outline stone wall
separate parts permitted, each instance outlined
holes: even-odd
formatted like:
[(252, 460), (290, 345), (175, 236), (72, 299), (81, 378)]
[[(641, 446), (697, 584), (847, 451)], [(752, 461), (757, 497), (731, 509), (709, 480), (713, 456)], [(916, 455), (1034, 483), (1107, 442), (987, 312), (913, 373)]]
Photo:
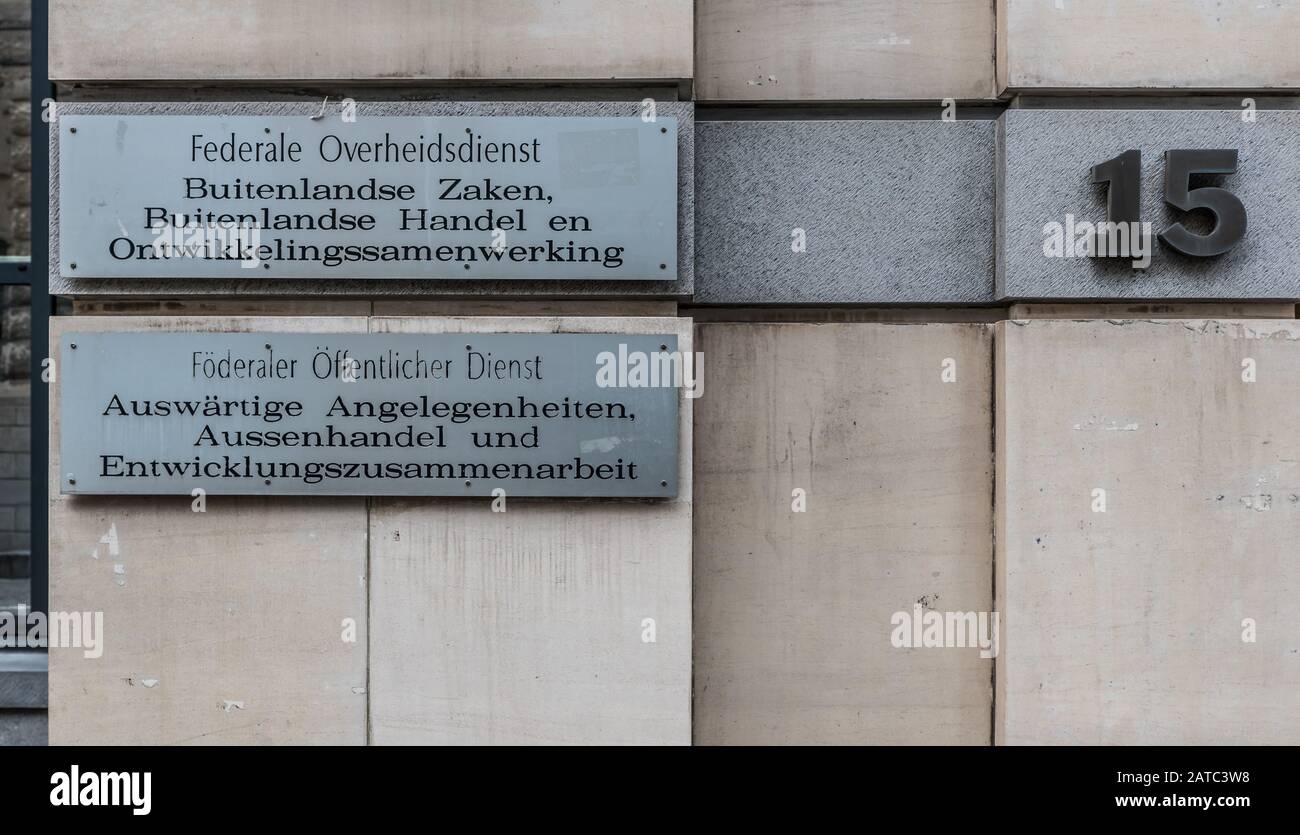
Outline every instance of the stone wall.
[[(53, 0), (51, 70), (70, 113), (315, 113), (324, 95), (356, 97), (362, 114), (638, 114), (643, 96), (679, 119), (679, 282), (613, 283), (90, 279), (51, 272), (52, 287), (76, 306), (54, 329), (410, 331), (673, 327), (705, 353), (705, 395), (682, 413), (681, 494), (675, 501), (533, 501), (496, 520), (481, 506), (438, 498), (242, 498), (216, 502), (199, 521), (182, 499), (52, 495), (51, 600), (57, 609), (103, 608), (117, 625), (118, 648), (99, 662), (52, 653), (51, 737), (59, 742), (836, 743), (1052, 744), (1295, 742), (1300, 672), (1293, 544), (1300, 533), (1297, 413), (1298, 225), (1296, 4), (1165, 0), (997, 0), (600, 3), (448, 0), (435, 13), (398, 0), (356, 4), (299, 0), (151, 4)], [(1208, 259), (1187, 256), (1156, 240), (1150, 266), (1050, 253), (1044, 231), (1070, 217), (1104, 221), (1108, 195), (1091, 168), (1130, 149), (1141, 151), (1139, 214), (1159, 232), (1181, 223), (1203, 232), (1211, 219), (1171, 203), (1168, 150), (1236, 149), (1238, 170), (1193, 173), (1182, 186), (1223, 188), (1242, 201), (1250, 220), (1237, 247)], [(998, 614), (996, 659), (974, 647), (899, 644), (895, 616)], [(21, 290), (7, 291), (0, 333), (15, 398), (25, 363)], [(0, 492), (22, 468), (18, 400), (0, 402)], [(22, 150), (0, 168), (0, 184), (15, 191), (5, 226), (25, 212)], [(645, 608), (661, 612), (659, 645), (649, 650), (620, 631)], [(0, 494), (0, 537), (19, 544), (22, 489)], [(235, 614), (264, 613), (288, 642), (269, 646)], [(359, 648), (321, 637), (355, 611), (363, 628)], [(18, 113), (20, 65), (3, 64), (6, 102)], [(22, 40), (16, 4), (2, 3), (5, 44)], [(109, 531), (122, 550), (116, 567), (92, 556)]]

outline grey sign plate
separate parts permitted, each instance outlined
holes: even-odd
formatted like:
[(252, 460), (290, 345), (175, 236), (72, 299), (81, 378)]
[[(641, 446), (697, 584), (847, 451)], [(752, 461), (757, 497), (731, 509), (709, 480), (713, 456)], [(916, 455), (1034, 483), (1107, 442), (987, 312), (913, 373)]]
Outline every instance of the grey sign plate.
[(363, 116), (354, 121), (284, 116), (66, 115), (59, 118), (59, 272), (65, 278), (343, 278), (676, 280), (677, 274), (677, 121), (671, 116), (647, 122), (635, 117), (448, 117)]
[(61, 492), (76, 494), (189, 494), (198, 487), (214, 495), (372, 495), (487, 496), (500, 487), (509, 496), (600, 497), (671, 497), (677, 495), (678, 393), (669, 374), (638, 376), (647, 361), (658, 360), (656, 371), (677, 356), (677, 335), (575, 334), (292, 334), (115, 332), (65, 334), (59, 349)]

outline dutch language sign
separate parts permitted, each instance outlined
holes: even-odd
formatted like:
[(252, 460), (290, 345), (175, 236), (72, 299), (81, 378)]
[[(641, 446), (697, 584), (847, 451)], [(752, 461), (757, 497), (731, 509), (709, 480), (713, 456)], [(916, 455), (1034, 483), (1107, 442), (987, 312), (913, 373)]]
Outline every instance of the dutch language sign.
[(695, 368), (678, 352), (676, 335), (570, 334), (288, 334), (122, 332), (65, 334), (60, 344), (60, 480), (63, 493), (118, 494), (290, 494), (476, 496), (492, 495), (598, 497), (669, 497), (677, 495), (678, 390), (696, 385)]
[(673, 280), (677, 274), (677, 127), (675, 118), (591, 117), (360, 117), (353, 121), (281, 116), (69, 115), (59, 118), (59, 271), (63, 277), (563, 279)]

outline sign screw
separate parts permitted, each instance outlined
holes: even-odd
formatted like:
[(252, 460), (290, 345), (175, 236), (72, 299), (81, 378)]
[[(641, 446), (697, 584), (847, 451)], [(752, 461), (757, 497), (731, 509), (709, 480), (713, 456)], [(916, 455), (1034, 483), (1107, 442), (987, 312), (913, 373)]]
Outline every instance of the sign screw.
[(667, 487), (669, 483), (665, 480), (660, 481), (661, 487)]
[(70, 132), (71, 134), (75, 134), (78, 130), (74, 127), (70, 127)]
[(71, 270), (76, 270), (77, 266), (76, 262), (70, 262), (69, 266)]
[(75, 350), (76, 350), (78, 344), (74, 343), (70, 343), (70, 349)]
[(662, 270), (666, 270), (666, 263), (661, 263), (658, 267)]
[(71, 486), (76, 484), (76, 479), (70, 476), (69, 475), (68, 482)]

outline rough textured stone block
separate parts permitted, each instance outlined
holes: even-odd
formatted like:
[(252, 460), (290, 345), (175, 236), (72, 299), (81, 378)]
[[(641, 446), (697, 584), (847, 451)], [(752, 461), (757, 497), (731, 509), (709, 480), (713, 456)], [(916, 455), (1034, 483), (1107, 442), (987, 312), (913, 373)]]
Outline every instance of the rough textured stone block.
[(999, 87), (1022, 91), (1111, 88), (1134, 89), (1293, 89), (1300, 86), (1300, 51), (1295, 50), (1295, 34), (1300, 28), (1300, 6), (1290, 2), (1222, 2), (1218, 0), (1144, 0), (1140, 2), (1105, 0), (997, 0), (997, 54)]
[[(1203, 299), (1218, 298), (1294, 299), (1300, 297), (1300, 202), (1300, 111), (1257, 111), (1255, 121), (1244, 121), (1240, 111), (1012, 110), (999, 117), (998, 211), (999, 227), (998, 294), (1000, 298), (1116, 299), (1129, 298)], [(1153, 237), (1178, 222), (1203, 235), (1210, 230), (1207, 213), (1181, 211), (1165, 203), (1165, 150), (1238, 149), (1238, 171), (1229, 175), (1193, 175), (1192, 186), (1217, 185), (1237, 195), (1247, 211), (1247, 234), (1231, 251), (1213, 258), (1188, 257), (1157, 241), (1149, 268), (1136, 269), (1122, 259), (1048, 257), (1044, 254), (1045, 224), (1066, 224), (1068, 215), (1093, 223), (1106, 220), (1107, 186), (1091, 183), (1091, 168), (1133, 148), (1142, 151), (1141, 220), (1152, 224)]]
[[(656, 107), (657, 115), (678, 119), (678, 277), (676, 281), (507, 281), (378, 279), (374, 280), (323, 279), (319, 280), (107, 279), (63, 278), (59, 274), (58, 217), (59, 133), (53, 123), (50, 132), (51, 173), (50, 220), (50, 293), (79, 296), (102, 295), (198, 295), (213, 296), (250, 294), (296, 296), (344, 295), (377, 297), (422, 295), (475, 296), (481, 295), (671, 297), (691, 295), (694, 284), (694, 104), (661, 101)], [(641, 102), (357, 102), (357, 119), (364, 120), (368, 116), (642, 116)], [(307, 119), (320, 112), (320, 103), (288, 102), (238, 102), (234, 103), (154, 102), (146, 103), (61, 103), (59, 114), (156, 114), (299, 115)], [(329, 118), (338, 118), (338, 110), (332, 110)]]
[[(1010, 744), (1255, 744), (1300, 742), (1300, 566), (1294, 554), (1300, 531), (1300, 401), (1300, 322), (1288, 321), (1013, 321), (998, 325), (997, 605), (1005, 630), (996, 678), (998, 742)], [(1256, 641), (1243, 642), (1244, 619), (1253, 619)], [(1254, 370), (1256, 382), (1243, 382), (1245, 371)]]
[(48, 666), (46, 653), (38, 651), (0, 649), (0, 711), (16, 709), (44, 709), (47, 705), (47, 688)]
[[(696, 177), (698, 202), (696, 301), (710, 303), (991, 302), (993, 289), (994, 123), (990, 121), (859, 121), (765, 121), (700, 123)], [(796, 228), (806, 232), (806, 251), (794, 252)]]
[[(506, 497), (506, 512), (493, 512), (490, 500), (373, 498), (370, 505), (371, 570), (370, 727), (375, 744), (689, 744), (691, 737), (691, 403), (680, 398), (679, 493), (673, 500), (531, 500)], [(678, 333), (680, 350), (691, 350), (691, 320), (679, 318), (480, 318), (458, 319), (372, 318), (373, 332), (574, 331), (612, 333)], [(654, 619), (654, 642), (643, 641), (648, 619)]]
[(179, 0), (160, 8), (127, 0), (52, 0), (50, 15), (50, 77), (59, 80), (393, 80), (397, 79), (529, 81), (534, 80), (680, 79), (692, 76), (693, 4), (688, 0), (659, 0), (633, 3), (580, 0), (439, 0), (435, 2), (372, 0), (360, 5), (350, 0), (225, 0), (217, 5), (203, 0)]
[(699, 100), (896, 100), (987, 99), (994, 96), (994, 15), (988, 0), (931, 0), (925, 3), (900, 3), (893, 0), (788, 0), (756, 3), (751, 0), (700, 0), (696, 3), (698, 24), (696, 88)]
[[(706, 394), (696, 403), (695, 739), (698, 744), (990, 744), (993, 662), (973, 648), (897, 648), (891, 644), (891, 617), (921, 604), (936, 611), (989, 612), (992, 607), (992, 331), (990, 325), (782, 324), (714, 324), (699, 326), (698, 345), (707, 358)], [(806, 512), (793, 512), (793, 490), (805, 490)], [(954, 360), (955, 382), (942, 382), (946, 359)]]
[[(71, 496), (54, 493), (50, 505), (50, 606), (57, 612), (103, 612), (103, 654), (89, 659), (81, 648), (52, 648), (49, 653), (50, 737), (53, 744), (360, 744), (366, 741), (367, 511), (365, 498), (297, 497), (210, 498), (204, 512), (193, 512), (190, 497)], [(365, 332), (364, 318), (211, 317), (57, 317), (51, 321), (51, 346), (66, 332), (131, 330)], [(60, 390), (51, 386), (50, 484), (58, 484)], [(356, 620), (356, 642), (344, 641), (344, 618)]]
[(0, 710), (0, 747), (5, 748), (16, 746), (44, 746), (48, 744), (48, 722), (46, 710)]

